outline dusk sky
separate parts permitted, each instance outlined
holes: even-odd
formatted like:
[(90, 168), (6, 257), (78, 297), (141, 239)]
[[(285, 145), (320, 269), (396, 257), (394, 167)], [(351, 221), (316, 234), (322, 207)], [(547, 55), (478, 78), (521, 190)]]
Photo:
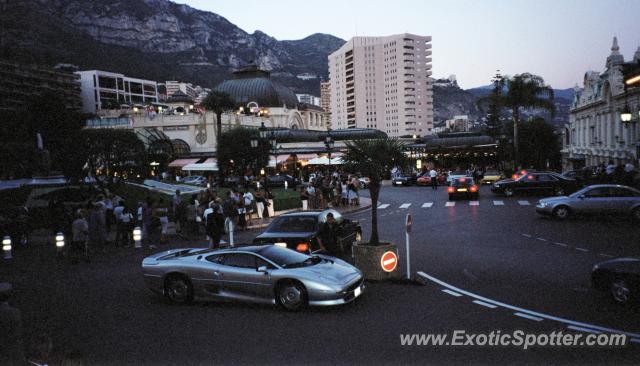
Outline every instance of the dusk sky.
[(314, 33), (328, 33), (347, 40), (354, 36), (380, 36), (406, 32), (433, 36), (433, 77), (444, 77), (455, 73), (462, 88), (469, 88), (488, 84), (498, 68), (504, 74), (530, 72), (540, 75), (555, 88), (569, 88), (582, 81), (585, 70), (602, 71), (606, 58), (609, 54), (613, 36), (617, 36), (625, 60), (629, 60), (640, 45), (640, 0), (450, 0), (446, 1), (416, 0), (325, 0), (317, 2), (305, 2), (289, 0), (247, 0), (241, 1), (177, 0), (198, 9), (211, 11), (219, 14), (249, 33), (260, 30), (280, 40), (300, 39)]

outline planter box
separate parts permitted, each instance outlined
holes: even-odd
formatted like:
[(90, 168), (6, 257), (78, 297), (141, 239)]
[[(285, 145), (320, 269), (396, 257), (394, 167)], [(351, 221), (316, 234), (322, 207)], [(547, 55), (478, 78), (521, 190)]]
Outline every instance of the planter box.
[(387, 272), (382, 269), (381, 260), (383, 254), (388, 251), (398, 254), (397, 247), (394, 243), (382, 243), (376, 246), (372, 246), (367, 243), (360, 242), (353, 246), (354, 258), (355, 266), (363, 272), (365, 279), (372, 280), (378, 280), (399, 279), (401, 275), (398, 265), (392, 272)]

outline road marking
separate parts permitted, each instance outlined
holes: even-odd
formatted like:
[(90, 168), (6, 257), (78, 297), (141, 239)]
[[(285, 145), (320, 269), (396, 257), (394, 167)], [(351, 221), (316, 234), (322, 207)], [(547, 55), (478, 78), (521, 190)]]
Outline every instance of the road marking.
[(532, 238), (532, 235), (528, 234), (523, 234), (521, 235), (528, 238)]
[(479, 206), (479, 201), (470, 201), (469, 204), (471, 206)]
[(539, 237), (537, 238), (536, 239), (540, 241), (547, 242), (547, 239)]
[(494, 200), (493, 203), (496, 206), (504, 206), (504, 201), (500, 200)]
[(515, 312), (514, 315), (520, 317), (539, 322), (543, 320), (543, 318), (533, 316), (519, 312)]
[(446, 289), (442, 290), (442, 292), (444, 292), (453, 296), (457, 297), (461, 297), (462, 295), (456, 292)]
[(525, 314), (550, 320), (577, 327), (582, 327), (586, 329), (610, 333), (623, 334), (633, 338), (640, 338), (640, 333), (633, 333), (616, 329), (584, 323), (551, 315), (529, 310), (490, 299), (456, 287), (427, 274), (421, 271), (416, 273), (423, 278), (460, 294), (472, 297), (478, 300)]
[(382, 204), (378, 206), (378, 209), (384, 209), (390, 206), (390, 204)]
[(485, 307), (493, 309), (498, 307), (497, 306), (489, 303), (484, 302), (477, 300), (473, 300), (475, 301), (471, 301), (474, 303)]
[(576, 326), (571, 325), (571, 326), (566, 327), (569, 329), (583, 332), (587, 332), (596, 334), (600, 334), (603, 332), (593, 329), (584, 327)]
[(589, 250), (584, 248), (578, 247), (575, 248), (575, 249), (582, 252), (589, 252)]
[(411, 205), (411, 203), (404, 203), (398, 208), (403, 209), (408, 209)]
[(526, 206), (530, 205), (529, 201), (521, 200), (519, 200), (518, 203), (519, 205)]
[(597, 255), (599, 255), (599, 256), (607, 258), (611, 258), (615, 257), (607, 254), (601, 253)]
[(453, 202), (449, 201), (445, 203), (445, 207), (453, 207), (455, 206), (455, 202)]
[(568, 245), (563, 243), (558, 242), (554, 242), (553, 244), (558, 246), (567, 247), (568, 247)]
[(425, 202), (422, 206), (422, 208), (431, 208), (433, 206), (433, 202), (427, 202), (426, 204)]

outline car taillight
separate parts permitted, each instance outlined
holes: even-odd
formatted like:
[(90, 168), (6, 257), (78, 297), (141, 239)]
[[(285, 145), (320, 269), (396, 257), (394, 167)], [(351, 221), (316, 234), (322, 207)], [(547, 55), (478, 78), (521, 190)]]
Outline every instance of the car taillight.
[(451, 193), (455, 192), (455, 188), (453, 187), (448, 187), (448, 192)]
[(471, 192), (476, 192), (478, 189), (478, 187), (474, 185), (475, 186), (471, 186), (470, 189)]
[(460, 178), (459, 180), (460, 182), (464, 182), (467, 180), (464, 178)]
[(517, 175), (519, 174), (513, 174), (512, 177), (513, 180), (517, 180), (519, 176)]
[(309, 244), (307, 243), (298, 243), (296, 247), (296, 251), (303, 252), (308, 252), (309, 250)]

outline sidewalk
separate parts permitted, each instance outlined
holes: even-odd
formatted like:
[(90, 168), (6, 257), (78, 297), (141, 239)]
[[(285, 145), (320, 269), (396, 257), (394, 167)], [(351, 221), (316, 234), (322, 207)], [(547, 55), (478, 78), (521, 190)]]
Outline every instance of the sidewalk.
[[(36, 245), (51, 245), (54, 241), (54, 234), (48, 229), (37, 229), (29, 234), (29, 243), (31, 246)], [(274, 218), (287, 213), (299, 211), (301, 209), (289, 209), (291, 210), (276, 211), (274, 217), (259, 219), (256, 218), (251, 220), (253, 224), (247, 226), (247, 230), (255, 230), (265, 228), (272, 222)], [(371, 208), (371, 202), (370, 198), (362, 197), (360, 199), (360, 205), (356, 206), (340, 207), (334, 209), (344, 215), (361, 211)], [(174, 238), (178, 237), (175, 230), (175, 223), (169, 222), (168, 235), (170, 238)], [(115, 232), (111, 232), (109, 235), (109, 239), (111, 240), (115, 239)]]

